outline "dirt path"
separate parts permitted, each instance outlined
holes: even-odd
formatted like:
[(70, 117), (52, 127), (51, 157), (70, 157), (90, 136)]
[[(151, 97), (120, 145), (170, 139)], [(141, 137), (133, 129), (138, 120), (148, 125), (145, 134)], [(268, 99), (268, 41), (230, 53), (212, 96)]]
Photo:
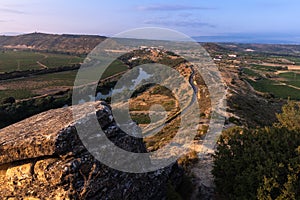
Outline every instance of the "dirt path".
[(281, 82), (279, 82), (281, 86), (282, 85), (287, 86), (295, 89), (300, 90), (300, 87), (298, 87), (291, 85)]
[[(213, 163), (213, 156), (215, 152), (217, 144), (216, 145), (216, 140), (218, 136), (218, 132), (208, 135), (204, 136), (204, 140), (195, 141), (194, 148), (198, 155), (199, 161), (191, 167), (191, 174), (194, 178), (194, 182), (195, 189), (192, 195), (191, 200), (197, 200), (201, 199), (206, 200), (210, 200), (215, 198), (215, 193), (214, 176), (212, 175)], [(209, 126), (211, 121), (208, 119), (201, 119), (199, 123), (203, 126)], [(227, 98), (225, 94), (219, 101), (220, 104)], [(219, 112), (222, 117), (226, 117), (228, 113)], [(224, 93), (228, 93), (228, 90)], [(224, 125), (222, 125), (224, 130)], [(214, 127), (210, 127), (211, 129)]]
[[(42, 69), (48, 69), (48, 67), (40, 62), (41, 61), (36, 61), (36, 63), (40, 66), (41, 66)], [(40, 53), (36, 53), (45, 57), (41, 60), (44, 60), (48, 58), (48, 55)]]
[[(213, 168), (213, 159), (212, 155), (214, 154), (214, 149), (203, 149), (206, 148), (202, 145), (203, 141), (204, 140), (197, 140), (199, 141), (194, 141), (194, 150), (198, 153), (199, 159), (199, 161), (193, 165), (190, 172), (193, 178), (193, 183), (195, 187), (194, 193), (192, 195), (191, 200), (197, 200), (201, 199), (208, 200), (213, 199), (214, 195), (214, 178), (211, 172)], [(203, 121), (203, 125), (208, 125), (209, 122)]]
[(40, 62), (40, 61), (35, 62), (40, 66), (41, 66), (42, 69), (48, 69), (48, 67)]

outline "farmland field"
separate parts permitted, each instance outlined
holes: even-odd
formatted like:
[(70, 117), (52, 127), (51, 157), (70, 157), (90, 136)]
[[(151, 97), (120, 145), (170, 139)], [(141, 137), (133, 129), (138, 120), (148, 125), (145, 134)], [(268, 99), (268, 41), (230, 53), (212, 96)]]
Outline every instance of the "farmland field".
[[(246, 76), (246, 80), (251, 84), (254, 89), (260, 92), (267, 93), (274, 95), (274, 97), (279, 98), (285, 99), (289, 98), (293, 99), (300, 100), (300, 76), (299, 72), (295, 71), (291, 71), (291, 67), (299, 67), (295, 65), (274, 64), (264, 62), (260, 64), (250, 64), (249, 68), (243, 68), (243, 72)], [(257, 80), (253, 80), (252, 77), (257, 77)]]
[(117, 60), (112, 63), (111, 64), (103, 74), (101, 79), (106, 78), (113, 75), (127, 70), (128, 68), (129, 67), (121, 62), (122, 61)]
[(247, 68), (243, 68), (243, 73), (244, 73), (249, 76), (255, 76), (259, 77), (260, 75), (256, 72), (252, 70)]
[(50, 68), (62, 66), (69, 66), (73, 64), (81, 63), (83, 60), (83, 58), (77, 56), (65, 55), (61, 54), (45, 53), (34, 52), (24, 51), (1, 51), (0, 54), (0, 73), (6, 72), (17, 71), (21, 71), (35, 69), (41, 69), (46, 67)]
[(69, 72), (64, 72), (48, 74), (25, 78), (15, 80), (7, 81), (1, 83), (0, 99), (11, 96), (17, 99), (21, 99), (28, 98), (44, 94), (48, 91), (56, 89), (58, 91), (63, 88), (70, 87), (74, 84), (75, 77), (76, 75), (76, 71), (67, 71)]
[(281, 66), (272, 66), (262, 65), (252, 64), (251, 67), (251, 69), (254, 69), (262, 71), (271, 72), (276, 72), (277, 70), (277, 68), (281, 68)]
[(287, 72), (285, 73), (280, 73), (278, 76), (285, 79), (283, 82), (290, 85), (297, 87), (300, 87), (300, 75), (299, 73), (291, 72)]
[(255, 81), (248, 79), (247, 81), (252, 85), (255, 90), (266, 93), (270, 93), (274, 95), (275, 97), (280, 98), (286, 99), (289, 98), (293, 99), (300, 100), (300, 93), (298, 89), (290, 87), (279, 82), (273, 80), (267, 79), (263, 79), (256, 81)]
[[(13, 97), (16, 99), (23, 99), (32, 97), (40, 95), (48, 94), (52, 92), (59, 92), (60, 90), (64, 90), (72, 87), (77, 74), (77, 70), (72, 70), (74, 71), (69, 71), (39, 75), (35, 76), (17, 79), (4, 81), (0, 82), (0, 100), (7, 97)], [(117, 60), (111, 64), (103, 74), (102, 79), (110, 76), (127, 70), (128, 69), (126, 65)]]

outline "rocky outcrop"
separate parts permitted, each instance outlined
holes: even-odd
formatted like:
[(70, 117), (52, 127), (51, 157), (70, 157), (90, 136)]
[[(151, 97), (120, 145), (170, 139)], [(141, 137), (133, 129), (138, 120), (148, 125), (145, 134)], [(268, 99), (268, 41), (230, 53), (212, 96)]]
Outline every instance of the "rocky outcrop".
[[(96, 160), (86, 149), (83, 145), (76, 131), (75, 124), (79, 122), (74, 120), (70, 108), (60, 108), (62, 109), (51, 110), (29, 118), (0, 130), (0, 195), (1, 199), (164, 199), (166, 194), (166, 187), (169, 182), (180, 182), (181, 173), (176, 164), (154, 172), (137, 174), (121, 172), (108, 167)], [(109, 106), (102, 102), (92, 103), (96, 108), (97, 118), (107, 137), (113, 142), (124, 149), (134, 152), (145, 152), (146, 150), (142, 140), (128, 135), (115, 126)], [(88, 115), (82, 115), (83, 122), (88, 123)], [(82, 113), (86, 112), (83, 106)]]

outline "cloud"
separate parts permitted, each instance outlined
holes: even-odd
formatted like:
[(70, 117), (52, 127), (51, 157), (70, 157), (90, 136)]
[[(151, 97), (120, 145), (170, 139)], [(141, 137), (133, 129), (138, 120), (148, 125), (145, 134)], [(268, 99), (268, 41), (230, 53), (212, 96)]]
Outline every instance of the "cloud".
[(175, 5), (159, 4), (155, 4), (157, 5), (140, 6), (137, 7), (137, 10), (142, 11), (173, 11), (190, 10), (211, 10), (216, 8), (202, 7), (195, 6), (179, 5)]
[(8, 13), (17, 14), (26, 14), (22, 11), (13, 9), (5, 8), (0, 8), (0, 12)]
[(151, 25), (160, 25), (167, 26), (184, 27), (208, 27), (213, 28), (216, 26), (214, 25), (209, 23), (203, 22), (196, 20), (164, 20), (160, 19), (162, 20), (150, 20), (144, 21), (144, 24)]
[(11, 20), (0, 20), (0, 23), (9, 22), (13, 21)]
[(178, 16), (181, 17), (190, 17), (194, 15), (191, 13), (179, 13)]
[(3, 35), (8, 36), (15, 36), (20, 35), (25, 33), (17, 32), (0, 32), (0, 35), (3, 36)]

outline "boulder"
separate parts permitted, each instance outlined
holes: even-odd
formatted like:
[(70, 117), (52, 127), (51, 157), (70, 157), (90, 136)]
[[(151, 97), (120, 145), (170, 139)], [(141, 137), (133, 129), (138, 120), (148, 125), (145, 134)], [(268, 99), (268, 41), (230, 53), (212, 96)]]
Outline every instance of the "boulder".
[[(89, 127), (89, 116), (85, 110), (85, 106), (79, 105), (75, 108), (82, 106), (81, 112), (76, 117), (77, 120), (73, 120), (72, 107), (51, 110), (34, 116), (0, 130), (0, 195), (1, 199), (137, 199), (141, 200), (146, 199), (164, 199), (166, 196), (167, 184), (171, 182), (179, 183), (182, 171), (178, 167), (176, 163), (163, 169), (147, 173), (128, 173), (119, 171), (106, 166), (92, 156), (82, 143), (78, 135), (75, 127), (76, 123), (84, 123)], [(116, 126), (111, 113), (110, 107), (103, 102), (96, 102), (89, 105), (95, 107), (97, 119), (100, 125), (108, 138), (117, 145), (128, 151), (137, 152), (147, 152), (142, 139), (133, 137), (126, 134)]]

